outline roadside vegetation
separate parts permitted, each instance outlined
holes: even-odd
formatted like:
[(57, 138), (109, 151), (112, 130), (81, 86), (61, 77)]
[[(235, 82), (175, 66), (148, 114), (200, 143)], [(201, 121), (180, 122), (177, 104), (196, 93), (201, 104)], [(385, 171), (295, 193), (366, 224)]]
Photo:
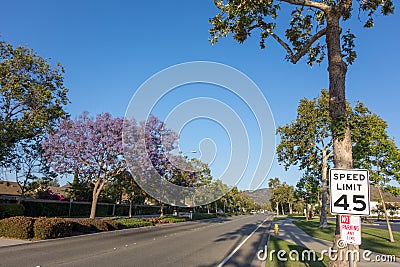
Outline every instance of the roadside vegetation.
[[(116, 218), (94, 219), (86, 218), (82, 219), (64, 218), (31, 217), (21, 216), (15, 216), (0, 220), (0, 237), (20, 239), (38, 240), (49, 239), (87, 234), (101, 232), (158, 225), (165, 224), (185, 222), (189, 220), (188, 218), (182, 218), (174, 216), (168, 216), (141, 218)], [(220, 217), (227, 217), (229, 214), (221, 214), (217, 216), (216, 214), (209, 214), (195, 213), (193, 216), (193, 220), (209, 219)]]
[[(321, 257), (320, 253), (315, 253), (315, 261), (312, 255), (309, 259), (306, 253), (302, 259), (302, 252), (308, 248), (300, 246), (294, 244), (275, 237), (271, 235), (268, 250), (268, 257), (266, 261), (266, 266), (275, 267), (300, 267), (304, 266), (315, 267), (321, 267), (328, 266), (329, 261), (329, 257), (325, 256), (321, 261)], [(287, 259), (287, 261), (283, 261), (278, 259), (278, 253), (281, 249), (286, 252), (283, 256), (283, 251), (279, 256), (280, 258)], [(272, 253), (272, 258), (270, 259), (269, 257)], [(299, 255), (298, 260), (297, 259), (297, 255)]]

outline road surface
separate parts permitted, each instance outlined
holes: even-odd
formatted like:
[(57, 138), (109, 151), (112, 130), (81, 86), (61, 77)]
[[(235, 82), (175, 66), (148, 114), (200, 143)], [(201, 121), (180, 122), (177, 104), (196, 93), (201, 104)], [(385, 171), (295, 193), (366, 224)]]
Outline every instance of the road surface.
[(16, 266), (20, 267), (27, 266), (34, 267), (39, 266), (43, 267), (64, 266), (156, 266), (160, 267), (171, 266), (260, 266), (261, 262), (257, 259), (256, 254), (264, 245), (265, 237), (273, 216), (261, 214), (257, 215), (237, 216), (207, 220), (132, 229), (37, 242), (9, 247), (0, 247), (0, 266)]

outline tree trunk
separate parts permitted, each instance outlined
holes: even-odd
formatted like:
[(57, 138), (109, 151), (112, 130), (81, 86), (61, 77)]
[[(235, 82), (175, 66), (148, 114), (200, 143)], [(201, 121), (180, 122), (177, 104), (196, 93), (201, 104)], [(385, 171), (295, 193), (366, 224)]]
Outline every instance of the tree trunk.
[(93, 197), (91, 206), (91, 210), (90, 217), (91, 219), (95, 219), (96, 211), (97, 206), (98, 198), (103, 187), (105, 183), (106, 182), (102, 182), (102, 183), (99, 181), (94, 184), (93, 194), (92, 195)]
[(322, 152), (322, 180), (321, 178), (322, 183), (321, 187), (322, 187), (321, 191), (322, 195), (322, 201), (320, 215), (320, 223), (319, 228), (326, 228), (328, 227), (327, 220), (327, 172), (328, 168), (326, 151), (325, 148)]
[(161, 218), (164, 214), (163, 209), (164, 209), (164, 205), (161, 201), (160, 203), (160, 216)]
[(276, 215), (279, 216), (279, 204), (277, 201), (276, 206)]
[(306, 209), (305, 214), (306, 221), (310, 220), (307, 218), (309, 218), (308, 213), (309, 208), (308, 210), (308, 204), (306, 204), (306, 208), (305, 211)]
[(381, 197), (383, 210), (387, 225), (389, 234), (390, 242), (395, 242), (392, 232), (391, 226), (389, 220), (387, 213), (386, 206), (381, 189), (379, 186), (377, 186), (380, 197)]
[(99, 194), (95, 191), (97, 191), (95, 186), (95, 190), (93, 192), (93, 197), (91, 206), (91, 210), (90, 217), (91, 219), (95, 219), (96, 209), (98, 200), (98, 196)]
[(128, 216), (131, 217), (132, 217), (132, 212), (133, 204), (133, 200), (131, 199), (129, 199), (129, 212)]
[[(333, 8), (326, 14), (327, 27), (326, 40), (328, 55), (329, 89), (330, 98), (329, 105), (330, 116), (333, 124), (332, 130), (334, 159), (334, 167), (341, 169), (352, 169), (352, 147), (350, 129), (347, 121), (345, 93), (345, 81), (347, 70), (347, 66), (342, 58), (341, 46), (340, 42), (341, 38), (341, 29), (339, 25), (341, 11)], [(336, 221), (336, 226), (333, 249), (338, 251), (337, 254), (337, 260), (331, 260), (329, 264), (330, 267), (347, 267), (349, 264), (345, 256), (347, 252), (347, 247), (341, 249), (337, 246), (340, 239), (340, 220), (338, 215)], [(353, 266), (356, 266), (357, 262), (355, 260)]]

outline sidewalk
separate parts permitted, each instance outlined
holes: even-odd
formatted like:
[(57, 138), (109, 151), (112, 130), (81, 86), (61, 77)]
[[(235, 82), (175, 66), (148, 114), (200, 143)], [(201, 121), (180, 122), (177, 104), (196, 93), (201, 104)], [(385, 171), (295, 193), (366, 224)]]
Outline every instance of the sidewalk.
[[(303, 231), (293, 224), (293, 219), (285, 219), (287, 220), (274, 221), (273, 224), (279, 224), (279, 234), (277, 237), (284, 240), (295, 244), (301, 246), (305, 247), (316, 252), (326, 251), (333, 246), (333, 242), (323, 240), (312, 237)], [(377, 253), (372, 253), (369, 257), (372, 261), (365, 261), (362, 257), (364, 250), (360, 249), (360, 255), (361, 261), (356, 265), (359, 267), (371, 267), (375, 266), (382, 265), (390, 267), (400, 266), (400, 259), (396, 258), (397, 262), (373, 262), (372, 260), (376, 259), (376, 256), (381, 255)], [(275, 236), (274, 235), (272, 226), (271, 231), (271, 235)]]
[(31, 241), (26, 240), (12, 239), (4, 238), (0, 238), (0, 248), (5, 246), (9, 246), (21, 244), (33, 242)]

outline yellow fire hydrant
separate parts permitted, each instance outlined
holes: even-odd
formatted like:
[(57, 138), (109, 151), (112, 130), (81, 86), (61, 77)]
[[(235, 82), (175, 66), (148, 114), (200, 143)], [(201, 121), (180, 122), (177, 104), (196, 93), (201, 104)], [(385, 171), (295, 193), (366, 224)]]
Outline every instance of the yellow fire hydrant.
[(274, 224), (274, 231), (276, 236), (280, 235), (279, 234), (279, 229), (278, 224)]

